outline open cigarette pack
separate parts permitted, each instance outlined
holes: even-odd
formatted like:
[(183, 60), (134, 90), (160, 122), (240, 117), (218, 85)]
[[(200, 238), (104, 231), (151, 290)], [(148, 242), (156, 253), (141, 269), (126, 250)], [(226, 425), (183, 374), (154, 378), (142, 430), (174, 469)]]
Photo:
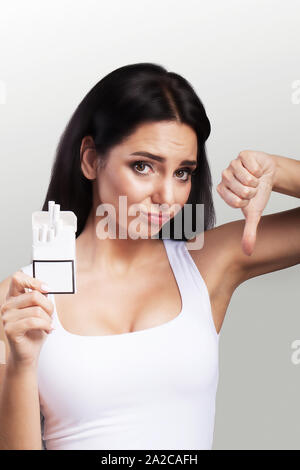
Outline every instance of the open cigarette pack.
[(33, 239), (32, 250), (32, 255), (33, 277), (37, 278), (47, 284), (50, 288), (49, 293), (76, 293), (76, 238), (75, 234), (77, 230), (77, 216), (71, 211), (60, 211), (60, 204), (57, 204), (53, 201), (48, 201), (48, 211), (37, 211), (32, 214), (32, 235)]

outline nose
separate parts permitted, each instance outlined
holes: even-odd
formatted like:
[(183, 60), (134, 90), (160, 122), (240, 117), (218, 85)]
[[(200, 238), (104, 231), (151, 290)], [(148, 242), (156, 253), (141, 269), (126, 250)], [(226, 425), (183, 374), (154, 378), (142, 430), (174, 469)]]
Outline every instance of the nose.
[(174, 181), (172, 181), (172, 178), (165, 177), (165, 178), (160, 179), (153, 190), (152, 197), (153, 204), (166, 205), (165, 212), (167, 208), (172, 206), (176, 202), (175, 200), (175, 196)]

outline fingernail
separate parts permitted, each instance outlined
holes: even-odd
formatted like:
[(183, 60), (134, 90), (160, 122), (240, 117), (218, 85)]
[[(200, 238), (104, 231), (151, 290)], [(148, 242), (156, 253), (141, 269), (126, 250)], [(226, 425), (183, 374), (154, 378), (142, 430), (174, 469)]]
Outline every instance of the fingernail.
[(46, 291), (50, 291), (50, 287), (46, 284), (42, 284), (41, 287), (42, 290)]

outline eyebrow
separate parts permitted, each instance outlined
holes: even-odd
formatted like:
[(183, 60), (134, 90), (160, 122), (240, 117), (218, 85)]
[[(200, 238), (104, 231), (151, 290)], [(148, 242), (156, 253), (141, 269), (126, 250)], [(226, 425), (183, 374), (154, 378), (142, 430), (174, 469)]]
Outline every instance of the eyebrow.
[[(147, 157), (154, 160), (161, 162), (165, 162), (166, 160), (166, 158), (165, 157), (157, 156), (145, 151), (139, 151), (129, 154), (131, 155), (142, 156)], [(195, 160), (183, 160), (180, 164), (180, 165), (195, 166), (197, 165), (197, 161)]]

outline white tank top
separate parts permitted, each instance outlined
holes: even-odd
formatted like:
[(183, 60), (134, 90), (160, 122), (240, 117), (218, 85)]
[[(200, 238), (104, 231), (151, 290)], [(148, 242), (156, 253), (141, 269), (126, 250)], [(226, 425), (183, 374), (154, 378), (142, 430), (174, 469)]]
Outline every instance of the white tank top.
[[(207, 287), (184, 242), (177, 240), (163, 240), (167, 255), (181, 295), (182, 309), (177, 317), (160, 325), (143, 330), (121, 334), (101, 336), (83, 336), (70, 333), (62, 327), (55, 307), (53, 315), (53, 330), (42, 345), (38, 365), (38, 384), (42, 425), (42, 436), (46, 449), (55, 450), (90, 449), (103, 450), (123, 449), (139, 450), (192, 450), (211, 449), (213, 440), (216, 394), (219, 376), (218, 357), (219, 334), (215, 330)], [(32, 276), (32, 263), (20, 269)], [(54, 295), (49, 293), (49, 298), (55, 303)]]

